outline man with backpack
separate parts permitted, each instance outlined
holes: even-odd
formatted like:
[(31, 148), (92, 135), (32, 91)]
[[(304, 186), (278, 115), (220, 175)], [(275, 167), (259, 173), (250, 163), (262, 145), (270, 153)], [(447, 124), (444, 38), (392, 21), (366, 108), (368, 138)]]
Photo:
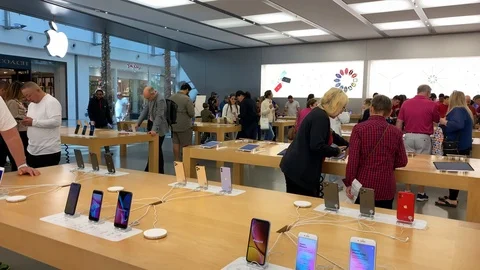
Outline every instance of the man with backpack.
[[(164, 160), (163, 156), (162, 147), (165, 137), (166, 133), (168, 133), (168, 125), (167, 116), (168, 112), (167, 103), (161, 94), (152, 87), (148, 86), (144, 88), (143, 95), (146, 101), (147, 101), (144, 107), (142, 112), (139, 117), (137, 124), (137, 128), (141, 126), (142, 122), (146, 119), (148, 119), (147, 129), (148, 133), (154, 136), (159, 136), (159, 148), (158, 165), (159, 173), (164, 174)], [(148, 161), (146, 166), (145, 171), (148, 171), (149, 163), (148, 165)]]
[[(175, 161), (181, 161), (181, 149), (184, 147), (192, 144), (192, 119), (195, 115), (194, 106), (188, 95), (191, 88), (188, 83), (184, 83), (180, 88), (179, 92), (171, 96), (169, 100), (172, 104), (176, 104), (176, 122), (171, 124), (172, 130), (172, 134), (173, 150)], [(167, 106), (171, 108), (175, 106)]]

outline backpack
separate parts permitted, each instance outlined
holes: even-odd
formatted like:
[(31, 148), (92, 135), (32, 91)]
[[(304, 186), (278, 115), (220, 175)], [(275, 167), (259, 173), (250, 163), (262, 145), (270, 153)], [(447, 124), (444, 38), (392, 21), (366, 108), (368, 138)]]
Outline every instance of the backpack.
[(173, 101), (169, 99), (166, 99), (166, 119), (169, 126), (171, 126), (174, 124), (176, 124), (177, 116), (178, 105)]

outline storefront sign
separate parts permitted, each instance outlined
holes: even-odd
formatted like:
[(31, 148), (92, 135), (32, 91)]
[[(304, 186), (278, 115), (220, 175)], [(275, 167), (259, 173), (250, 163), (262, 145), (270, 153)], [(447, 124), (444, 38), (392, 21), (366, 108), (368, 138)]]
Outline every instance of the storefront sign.
[(138, 64), (132, 63), (127, 63), (127, 68), (135, 70), (137, 70), (137, 71), (141, 69), (141, 68)]
[(45, 46), (50, 56), (56, 57), (63, 58), (66, 54), (68, 50), (68, 39), (64, 32), (58, 32), (58, 28), (56, 24), (52, 21), (49, 24), (51, 29), (46, 31), (45, 32), (45, 33), (47, 37), (47, 43)]
[(17, 57), (16, 56), (2, 55), (0, 53), (0, 68), (13, 69), (17, 69), (30, 70), (31, 68), (31, 60), (27, 58)]

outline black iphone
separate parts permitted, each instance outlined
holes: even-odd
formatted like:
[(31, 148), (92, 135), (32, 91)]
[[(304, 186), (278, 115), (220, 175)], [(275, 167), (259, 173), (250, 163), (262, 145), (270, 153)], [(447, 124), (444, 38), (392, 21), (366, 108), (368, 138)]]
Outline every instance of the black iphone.
[(74, 215), (76, 210), (76, 208), (79, 196), (80, 195), (81, 185), (77, 183), (71, 183), (69, 192), (65, 208), (64, 213), (70, 215)]
[(87, 125), (85, 125), (83, 126), (82, 135), (85, 135), (87, 130)]
[(106, 153), (104, 154), (107, 167), (108, 172), (112, 174), (116, 173), (115, 168), (112, 155), (111, 153)]
[(80, 169), (84, 169), (85, 167), (82, 154), (80, 150), (76, 149), (75, 148), (74, 152), (77, 164), (77, 167)]
[(94, 171), (99, 171), (99, 164), (97, 156), (95, 153), (90, 153), (90, 158), (92, 165), (93, 172)]
[(75, 129), (74, 134), (78, 134), (80, 126), (80, 125), (77, 124)]
[(93, 221), (98, 222), (100, 218), (101, 209), (103, 200), (103, 192), (98, 190), (94, 190), (92, 194), (92, 196), (89, 214), (89, 220)]
[(90, 125), (90, 127), (89, 136), (93, 136), (94, 135), (95, 127), (94, 125)]
[(131, 207), (133, 194), (130, 192), (124, 191), (120, 191), (118, 197), (117, 206), (114, 221), (114, 226), (118, 228), (125, 229), (128, 227), (128, 223), (130, 214), (130, 209)]

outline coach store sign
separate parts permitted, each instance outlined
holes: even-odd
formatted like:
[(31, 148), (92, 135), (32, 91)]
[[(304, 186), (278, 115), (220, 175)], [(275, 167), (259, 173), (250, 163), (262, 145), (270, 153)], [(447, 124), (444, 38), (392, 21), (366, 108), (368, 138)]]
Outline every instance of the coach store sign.
[(31, 60), (27, 58), (17, 57), (16, 56), (2, 55), (0, 53), (0, 68), (13, 69), (31, 70)]

